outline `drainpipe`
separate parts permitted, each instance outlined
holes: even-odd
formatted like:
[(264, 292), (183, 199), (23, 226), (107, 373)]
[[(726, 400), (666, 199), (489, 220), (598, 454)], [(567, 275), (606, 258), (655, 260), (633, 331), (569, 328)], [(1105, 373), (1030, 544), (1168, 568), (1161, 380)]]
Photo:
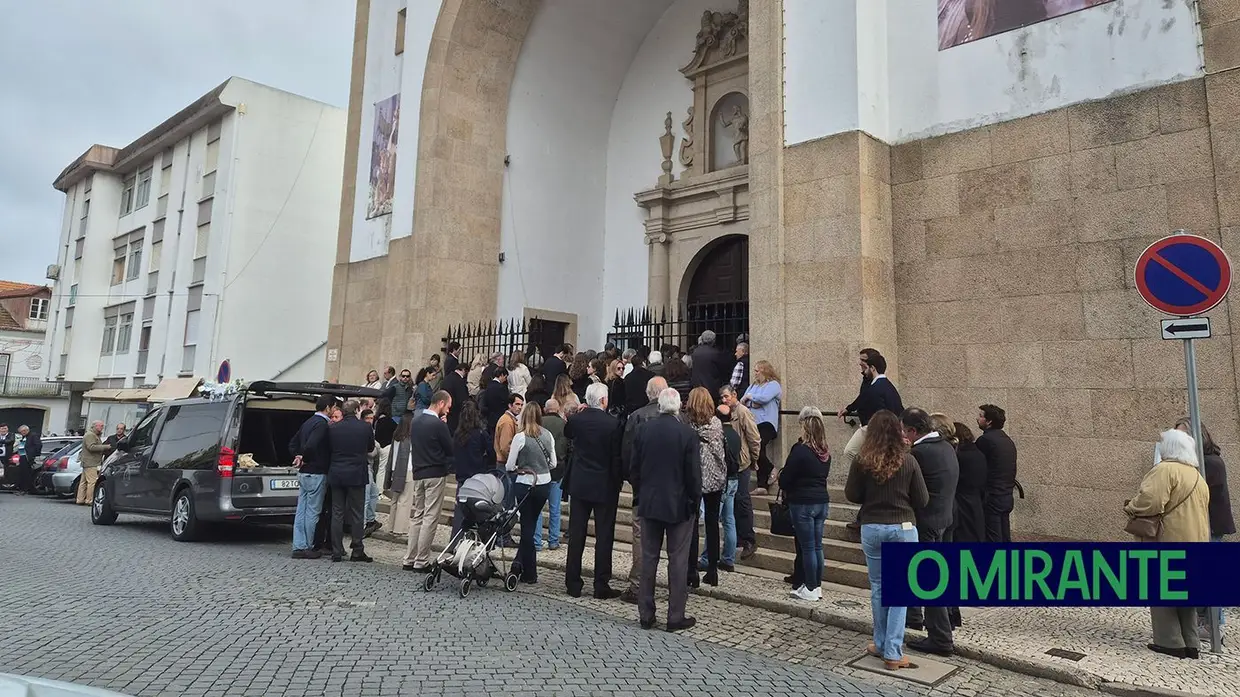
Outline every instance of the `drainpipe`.
[(225, 292), (229, 281), (227, 275), (230, 264), (229, 256), (234, 229), (233, 225), (235, 204), (235, 195), (238, 188), (239, 168), (238, 146), (239, 136), (247, 109), (243, 101), (236, 106), (230, 148), (230, 170), (228, 180), (228, 188), (225, 193), (224, 201), (226, 208), (226, 233), (223, 240), (222, 267), (219, 276), (219, 291), (215, 298), (215, 311), (210, 345), (208, 355), (208, 366), (216, 365), (216, 348), (221, 329), (221, 321)]

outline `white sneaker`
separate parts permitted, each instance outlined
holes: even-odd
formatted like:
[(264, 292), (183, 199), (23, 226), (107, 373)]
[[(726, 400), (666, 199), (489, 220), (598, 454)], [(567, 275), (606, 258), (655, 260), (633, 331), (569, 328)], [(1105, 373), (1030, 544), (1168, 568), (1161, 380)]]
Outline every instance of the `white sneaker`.
[(814, 596), (814, 601), (820, 601), (822, 598), (822, 594), (821, 587), (815, 589), (811, 592)]
[(806, 588), (803, 583), (802, 585), (795, 589), (789, 592), (789, 596), (795, 598), (800, 597), (801, 592), (807, 592)]
[(793, 597), (802, 600), (813, 602), (820, 600), (820, 591), (817, 595), (815, 591), (810, 591), (804, 586), (802, 586), (791, 593)]

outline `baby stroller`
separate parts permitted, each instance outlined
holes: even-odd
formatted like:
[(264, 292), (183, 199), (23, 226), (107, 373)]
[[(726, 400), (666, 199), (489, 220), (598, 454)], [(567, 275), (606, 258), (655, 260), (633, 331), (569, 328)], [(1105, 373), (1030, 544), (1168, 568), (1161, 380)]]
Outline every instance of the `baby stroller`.
[[(501, 577), (506, 591), (513, 592), (517, 588), (518, 576), (506, 563), (501, 542), (511, 531), (518, 519), (521, 501), (517, 501), (512, 508), (505, 508), (504, 504), (508, 482), (501, 472), (495, 471), (470, 477), (458, 487), (456, 505), (463, 508), (463, 524), (461, 530), (454, 535), (446, 547), (434, 560), (422, 586), (427, 591), (433, 590), (444, 572), (459, 579), (459, 596), (465, 599), (473, 584), (484, 588), (492, 578)], [(490, 554), (500, 546), (500, 565), (496, 564)]]

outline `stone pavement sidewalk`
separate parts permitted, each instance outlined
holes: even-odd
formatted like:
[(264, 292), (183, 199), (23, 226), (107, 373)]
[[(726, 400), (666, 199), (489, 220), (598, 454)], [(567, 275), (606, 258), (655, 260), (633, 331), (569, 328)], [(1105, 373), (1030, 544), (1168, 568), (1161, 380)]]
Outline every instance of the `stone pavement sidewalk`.
[[(962, 656), (1009, 670), (1077, 686), (1131, 694), (1125, 687), (1224, 697), (1240, 697), (1240, 656), (1234, 653), (1216, 655), (1203, 651), (1201, 660), (1181, 660), (1153, 653), (1145, 648), (1150, 639), (1149, 614), (1145, 608), (963, 608), (964, 626), (954, 632), (957, 652)], [(872, 631), (868, 591), (824, 583), (822, 601), (812, 603), (791, 599), (779, 574), (739, 567), (737, 573), (722, 573), (718, 588), (702, 587), (695, 594), (866, 634)], [(623, 576), (631, 565), (630, 546), (618, 542), (612, 556), (617, 588), (624, 588)], [(567, 544), (557, 550), (539, 552), (539, 567), (564, 570)], [(1047, 654), (1053, 648), (1084, 655), (1078, 661)], [(583, 559), (583, 573), (592, 573), (593, 549), (588, 547)], [(441, 525), (436, 541), (437, 547), (448, 543), (449, 529)], [(666, 587), (666, 564), (660, 567), (659, 584)], [(543, 583), (538, 588), (564, 595), (561, 588), (550, 589)], [(403, 546), (404, 537), (383, 536)], [(909, 631), (910, 639), (922, 633)], [(516, 550), (507, 550), (509, 560)]]

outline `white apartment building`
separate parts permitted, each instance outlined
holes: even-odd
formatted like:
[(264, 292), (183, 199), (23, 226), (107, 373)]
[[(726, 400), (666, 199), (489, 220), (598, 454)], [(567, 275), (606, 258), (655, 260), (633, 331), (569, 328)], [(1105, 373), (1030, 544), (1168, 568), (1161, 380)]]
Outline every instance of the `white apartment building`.
[(66, 194), (57, 267), (48, 271), (55, 282), (46, 365), (47, 378), (68, 383), (74, 393), (94, 389), (134, 390), (157, 385), (165, 378), (203, 376), (213, 380), (222, 360), (229, 359), (233, 377), (248, 379), (315, 380), (322, 379), (333, 264), (335, 260), (346, 115), (343, 109), (234, 77), (123, 148), (94, 145), (60, 174), (53, 186)]

